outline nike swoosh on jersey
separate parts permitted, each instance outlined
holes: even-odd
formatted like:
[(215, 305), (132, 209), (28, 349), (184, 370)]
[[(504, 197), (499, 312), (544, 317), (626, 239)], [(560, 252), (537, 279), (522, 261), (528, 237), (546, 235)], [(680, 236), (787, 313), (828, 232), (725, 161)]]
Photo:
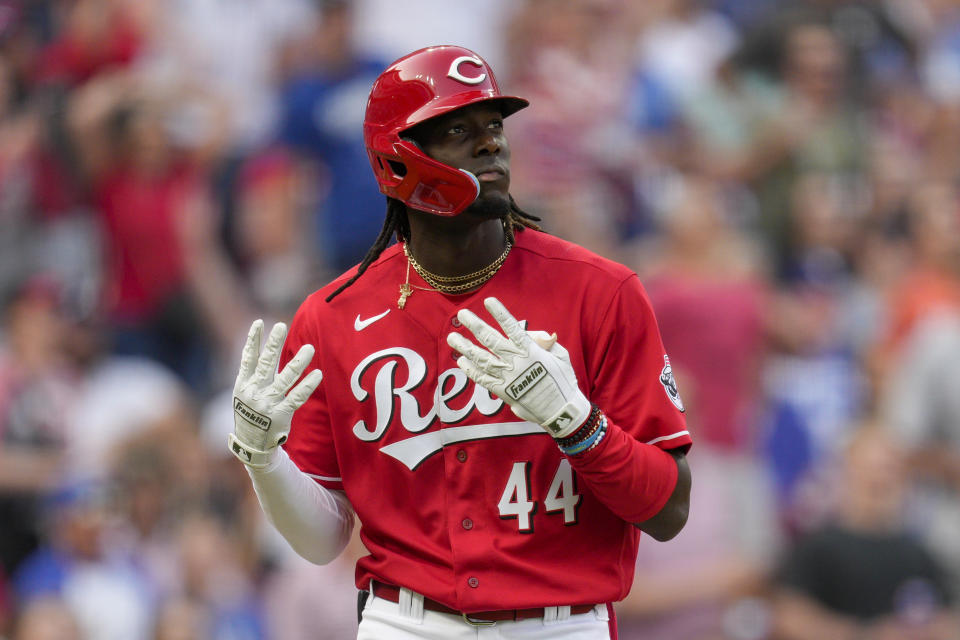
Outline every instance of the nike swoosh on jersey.
[(388, 308), (387, 310), (375, 316), (361, 320), (359, 313), (357, 316), (354, 323), (354, 329), (358, 332), (364, 329), (368, 326), (387, 315), (391, 311)]

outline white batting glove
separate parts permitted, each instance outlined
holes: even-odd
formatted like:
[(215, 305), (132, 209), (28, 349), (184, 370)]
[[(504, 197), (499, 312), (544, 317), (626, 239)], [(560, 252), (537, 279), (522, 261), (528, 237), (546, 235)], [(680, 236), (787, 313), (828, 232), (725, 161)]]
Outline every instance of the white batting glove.
[(279, 374), (275, 374), (287, 328), (285, 324), (279, 322), (273, 326), (261, 356), (260, 349), (263, 321), (259, 319), (252, 324), (242, 355), (240, 369), (235, 383), (233, 399), (235, 430), (228, 438), (228, 444), (232, 453), (246, 465), (256, 468), (267, 466), (273, 458), (276, 447), (286, 441), (293, 413), (308, 399), (322, 379), (322, 372), (315, 368), (291, 391), (291, 387), (300, 377), (314, 356), (314, 346), (304, 344), (295, 356)]
[(542, 425), (554, 438), (566, 438), (585, 422), (591, 411), (591, 404), (580, 390), (566, 349), (542, 332), (527, 332), (497, 299), (491, 297), (484, 300), (485, 307), (498, 322), (506, 336), (490, 326), (469, 310), (461, 309), (456, 316), (489, 351), (480, 348), (458, 333), (452, 332), (447, 337), (448, 344), (462, 354), (456, 363), (472, 380), (504, 400), (519, 418)]

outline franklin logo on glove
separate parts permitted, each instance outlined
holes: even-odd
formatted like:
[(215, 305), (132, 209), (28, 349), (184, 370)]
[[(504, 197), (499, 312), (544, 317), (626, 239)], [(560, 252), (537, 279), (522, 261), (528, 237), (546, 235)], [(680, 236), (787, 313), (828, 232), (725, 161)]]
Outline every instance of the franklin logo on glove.
[(512, 399), (516, 400), (523, 396), (547, 371), (541, 362), (536, 362), (529, 367), (507, 387), (506, 392)]
[(269, 430), (271, 423), (271, 419), (253, 410), (237, 398), (234, 398), (234, 408), (236, 413), (250, 423), (259, 428), (265, 431)]

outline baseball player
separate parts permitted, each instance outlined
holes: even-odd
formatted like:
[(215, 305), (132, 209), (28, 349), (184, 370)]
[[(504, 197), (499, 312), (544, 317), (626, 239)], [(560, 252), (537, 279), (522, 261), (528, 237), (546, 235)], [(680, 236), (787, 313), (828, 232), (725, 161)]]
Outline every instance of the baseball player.
[(359, 639), (433, 638), (616, 638), (612, 604), (629, 593), (641, 531), (661, 541), (673, 537), (685, 524), (691, 483), (685, 453), (691, 444), (680, 398), (650, 305), (636, 275), (627, 268), (542, 232), (509, 196), (510, 153), (502, 122), (528, 102), (501, 94), (491, 69), (476, 53), (453, 45), (419, 50), (393, 63), (374, 83), (367, 106), (363, 131), (372, 167), (388, 203), (385, 225), (362, 264), (308, 297), (294, 317), (288, 337), (283, 323), (273, 326), (260, 353), (262, 321), (255, 321), (243, 352), (234, 401), (236, 421), (229, 447), (248, 469), (266, 516), (300, 554), (317, 564), (333, 560), (349, 541), (355, 512), (368, 554), (357, 561), (356, 582), (361, 591)]

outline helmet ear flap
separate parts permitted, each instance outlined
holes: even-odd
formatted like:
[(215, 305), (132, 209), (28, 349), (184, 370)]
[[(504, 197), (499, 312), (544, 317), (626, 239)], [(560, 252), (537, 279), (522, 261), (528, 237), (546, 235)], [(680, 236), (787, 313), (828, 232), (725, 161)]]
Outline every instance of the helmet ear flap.
[(403, 181), (395, 187), (396, 197), (412, 207), (441, 216), (456, 216), (468, 207), (478, 196), (480, 192), (479, 182), (473, 174), (465, 170), (452, 167), (427, 156), (416, 143), (406, 139), (402, 139), (394, 143), (394, 149), (406, 171)]

